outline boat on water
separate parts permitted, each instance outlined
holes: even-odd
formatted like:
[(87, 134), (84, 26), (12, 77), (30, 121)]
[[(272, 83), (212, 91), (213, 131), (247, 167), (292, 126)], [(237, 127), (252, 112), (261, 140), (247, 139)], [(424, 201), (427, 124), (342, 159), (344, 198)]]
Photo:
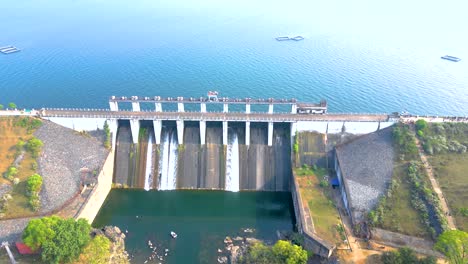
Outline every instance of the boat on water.
[(4, 54), (8, 54), (18, 52), (21, 50), (13, 46), (6, 46), (4, 47), (0, 47), (0, 52)]
[(451, 61), (458, 62), (461, 60), (460, 58), (448, 55), (444, 55), (446, 56), (443, 56), (440, 58)]
[(289, 39), (296, 41), (299, 41), (304, 39), (304, 37), (300, 36), (296, 36)]
[(177, 234), (175, 232), (171, 231), (170, 233), (171, 237), (175, 239), (176, 237), (177, 239)]
[(276, 37), (275, 39), (278, 41), (283, 41), (290, 40), (290, 38), (286, 36), (281, 36), (283, 37)]

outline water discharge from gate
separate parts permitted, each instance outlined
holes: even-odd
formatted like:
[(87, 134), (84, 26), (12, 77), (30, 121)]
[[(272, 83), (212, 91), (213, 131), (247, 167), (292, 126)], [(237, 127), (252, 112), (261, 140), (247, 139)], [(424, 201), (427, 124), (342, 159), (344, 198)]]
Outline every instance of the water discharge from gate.
[(160, 147), (161, 154), (159, 168), (160, 168), (159, 175), (160, 179), (159, 184), (159, 190), (173, 190), (176, 188), (177, 176), (178, 148), (177, 134), (173, 131), (164, 131), (162, 138), (162, 143)]
[(225, 190), (229, 191), (238, 192), (239, 190), (239, 144), (237, 132), (233, 129), (231, 138), (229, 144), (227, 148), (226, 173), (226, 183)]
[(150, 135), (148, 141), (148, 147), (146, 161), (146, 167), (145, 180), (144, 189), (148, 191), (149, 189), (150, 191), (152, 184), (153, 186), (153, 176), (154, 178), (152, 171), (153, 171), (152, 164), (152, 157), (153, 151), (152, 153), (153, 143), (153, 138), (151, 134)]

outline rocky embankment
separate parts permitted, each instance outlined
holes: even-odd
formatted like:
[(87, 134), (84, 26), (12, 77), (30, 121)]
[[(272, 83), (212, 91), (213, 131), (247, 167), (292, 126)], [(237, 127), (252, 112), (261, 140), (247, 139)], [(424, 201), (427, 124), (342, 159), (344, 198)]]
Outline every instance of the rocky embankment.
[(64, 127), (48, 121), (44, 120), (42, 126), (35, 132), (35, 136), (41, 140), (44, 145), (40, 156), (38, 159), (39, 174), (43, 177), (43, 186), (41, 194), (41, 213), (47, 213), (58, 209), (72, 198), (79, 193), (81, 184), (91, 176), (97, 176), (108, 155), (108, 151), (99, 140), (102, 137), (94, 137), (89, 134), (78, 132)]
[[(218, 263), (229, 263), (234, 264), (239, 263), (239, 261), (242, 257), (247, 251), (249, 247), (256, 243), (262, 242), (262, 241), (252, 237), (242, 236), (231, 237), (227, 236), (224, 240), (224, 249), (218, 249), (218, 257), (217, 259)], [(252, 229), (245, 229), (243, 233), (252, 233), (255, 231)]]

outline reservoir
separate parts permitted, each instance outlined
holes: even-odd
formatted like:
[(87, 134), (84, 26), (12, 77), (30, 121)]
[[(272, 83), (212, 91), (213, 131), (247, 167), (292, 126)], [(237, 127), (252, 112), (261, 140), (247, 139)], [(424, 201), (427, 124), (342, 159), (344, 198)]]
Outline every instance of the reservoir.
[[(287, 192), (237, 192), (215, 191), (151, 191), (124, 189), (114, 189), (108, 196), (106, 201), (92, 225), (99, 228), (106, 225), (117, 225), (124, 233), (127, 229), (126, 248), (129, 254), (134, 256), (131, 263), (142, 263), (152, 254), (148, 244), (149, 239), (156, 248), (158, 253), (169, 248), (169, 253), (165, 260), (148, 263), (217, 263), (218, 249), (224, 249), (223, 239), (227, 236), (253, 237), (268, 241), (274, 241), (277, 237), (276, 230), (283, 231), (292, 231), (295, 223), (291, 194)], [(176, 232), (178, 236), (175, 240), (170, 235), (171, 230)], [(244, 229), (252, 229), (254, 233), (245, 233)]]

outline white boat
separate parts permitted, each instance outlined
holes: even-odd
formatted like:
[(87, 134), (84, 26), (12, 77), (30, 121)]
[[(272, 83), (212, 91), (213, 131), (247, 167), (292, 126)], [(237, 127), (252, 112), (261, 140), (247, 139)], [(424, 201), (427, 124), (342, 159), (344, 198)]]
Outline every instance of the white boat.
[(170, 234), (172, 237), (173, 238), (177, 238), (177, 234), (175, 232), (171, 231)]

